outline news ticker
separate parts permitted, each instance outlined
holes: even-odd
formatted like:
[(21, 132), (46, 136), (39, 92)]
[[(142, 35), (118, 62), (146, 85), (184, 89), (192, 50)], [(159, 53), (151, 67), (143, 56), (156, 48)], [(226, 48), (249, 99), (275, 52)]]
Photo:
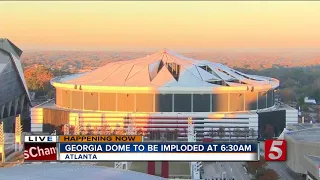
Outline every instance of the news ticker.
[[(186, 142), (182, 143), (165, 142), (161, 143), (157, 142), (143, 142), (143, 136), (25, 136), (24, 155), (25, 161), (255, 161), (259, 160), (259, 143), (190, 143)], [(269, 154), (279, 151), (277, 143), (273, 144), (271, 143)], [(271, 160), (275, 160), (280, 155), (275, 155), (268, 159)]]

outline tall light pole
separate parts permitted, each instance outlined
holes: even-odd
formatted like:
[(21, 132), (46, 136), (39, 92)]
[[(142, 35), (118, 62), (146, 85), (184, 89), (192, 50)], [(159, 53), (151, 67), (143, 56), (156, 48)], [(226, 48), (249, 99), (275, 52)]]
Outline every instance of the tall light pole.
[(5, 136), (3, 123), (0, 122), (0, 151), (2, 159), (2, 163), (6, 162), (5, 161), (5, 147), (4, 149), (5, 141)]
[[(200, 168), (202, 167), (202, 163), (200, 162), (190, 162), (190, 166), (191, 178), (194, 179), (200, 179)], [(188, 142), (196, 142), (196, 133), (194, 129), (194, 125), (192, 121), (192, 117), (189, 117), (188, 120)]]
[(15, 123), (15, 151), (20, 151), (22, 149), (21, 142), (21, 137), (23, 129), (22, 128), (20, 115), (19, 114), (17, 118), (16, 116)]

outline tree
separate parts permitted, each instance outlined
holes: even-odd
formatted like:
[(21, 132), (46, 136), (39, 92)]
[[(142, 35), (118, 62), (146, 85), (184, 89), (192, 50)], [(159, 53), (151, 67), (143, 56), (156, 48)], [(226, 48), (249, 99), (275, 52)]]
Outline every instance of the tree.
[(264, 136), (268, 138), (274, 137), (274, 128), (271, 124), (267, 124), (265, 128), (264, 129)]
[(79, 130), (80, 128), (80, 135), (86, 135), (86, 131), (84, 126), (82, 125), (81, 124)]
[(220, 126), (217, 132), (217, 134), (221, 140), (224, 136), (225, 138), (225, 128), (221, 126)]
[(75, 135), (75, 126), (73, 125), (71, 125), (69, 131), (71, 135)]
[(243, 138), (244, 136), (246, 140), (249, 136), (250, 131), (249, 128), (243, 128), (242, 132), (243, 134)]
[(277, 172), (272, 169), (266, 169), (263, 174), (263, 175), (257, 178), (260, 180), (275, 180), (279, 179), (279, 174), (278, 176)]
[(110, 135), (111, 133), (111, 129), (109, 124), (105, 124), (107, 125), (103, 125), (102, 128), (102, 134), (105, 135)]
[(93, 132), (91, 128), (91, 125), (89, 124), (87, 124), (86, 129), (86, 135), (92, 135), (93, 133), (91, 132)]
[(157, 129), (156, 133), (155, 140), (160, 140), (161, 138), (161, 133), (160, 129)]
[(282, 99), (283, 102), (288, 103), (286, 102), (291, 102), (296, 100), (296, 95), (293, 90), (294, 89), (286, 88), (281, 90), (280, 91), (280, 95)]
[(209, 136), (213, 139), (215, 139), (213, 138), (217, 136), (217, 133), (215, 129), (213, 128), (211, 128), (209, 134)]
[(174, 136), (173, 140), (176, 140), (174, 141), (178, 140), (179, 136), (179, 131), (180, 130), (176, 129), (174, 131)]
[(50, 81), (54, 76), (51, 71), (47, 68), (41, 65), (36, 65), (27, 68), (24, 70), (24, 74), (26, 81), (28, 89), (34, 91), (48, 91), (50, 86)]
[(246, 163), (248, 172), (256, 177), (256, 179), (262, 175), (263, 175), (264, 171), (264, 169), (267, 165), (266, 161), (263, 156), (260, 156), (260, 160), (258, 161), (254, 161), (248, 162)]
[(232, 131), (230, 127), (229, 126), (228, 131), (229, 141), (231, 141)]
[(249, 133), (252, 138), (254, 138), (256, 135), (256, 130), (255, 132), (254, 128), (250, 128), (249, 132), (250, 131)]
[(98, 126), (94, 126), (93, 134), (96, 135), (101, 135), (99, 134), (99, 130)]
[(117, 123), (113, 133), (115, 135), (122, 135), (120, 124)]
[(143, 136), (143, 131), (140, 127), (137, 131), (137, 135)]

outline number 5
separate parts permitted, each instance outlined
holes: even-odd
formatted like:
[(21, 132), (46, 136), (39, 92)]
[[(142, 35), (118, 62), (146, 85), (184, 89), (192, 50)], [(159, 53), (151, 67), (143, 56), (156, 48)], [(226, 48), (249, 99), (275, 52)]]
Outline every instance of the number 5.
[[(275, 160), (279, 159), (282, 155), (283, 152), (281, 151), (283, 150), (276, 146), (282, 146), (283, 142), (284, 141), (273, 141), (268, 156), (270, 159)], [(275, 154), (276, 152), (277, 156)]]

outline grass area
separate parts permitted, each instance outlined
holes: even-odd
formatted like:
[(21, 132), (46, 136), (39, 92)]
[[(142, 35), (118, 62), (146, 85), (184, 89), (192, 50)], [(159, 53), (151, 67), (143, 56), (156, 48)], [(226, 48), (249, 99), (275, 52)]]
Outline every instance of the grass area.
[(4, 163), (0, 163), (0, 168), (3, 167), (10, 167), (16, 164), (18, 164), (23, 161), (23, 154), (22, 152), (18, 152), (14, 154), (8, 161)]
[[(176, 175), (189, 176), (190, 174), (189, 162), (169, 162), (169, 175)], [(132, 162), (130, 169), (130, 170), (145, 173), (147, 173), (147, 164), (149, 164), (145, 161), (141, 161), (139, 162)], [(156, 162), (156, 169), (155, 174), (156, 176), (160, 176), (161, 174), (161, 162)], [(96, 165), (101, 166), (110, 167), (114, 167), (114, 162), (100, 162)]]

